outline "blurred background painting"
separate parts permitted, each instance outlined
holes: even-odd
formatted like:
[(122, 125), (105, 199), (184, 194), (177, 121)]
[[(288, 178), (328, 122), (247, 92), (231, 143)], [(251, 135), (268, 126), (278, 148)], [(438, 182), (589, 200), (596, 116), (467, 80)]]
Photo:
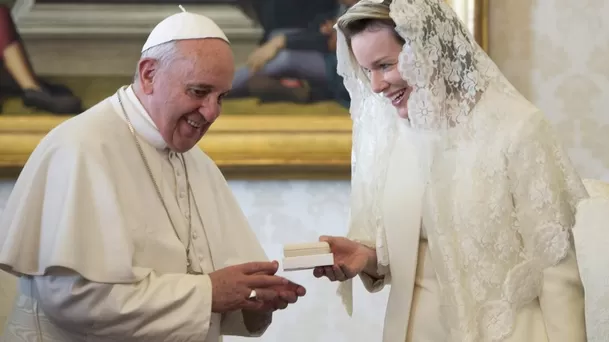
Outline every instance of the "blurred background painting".
[[(164, 17), (179, 11), (178, 4), (183, 5), (187, 10), (208, 15), (224, 29), (233, 45), (237, 63), (232, 92), (224, 105), (223, 114), (263, 114), (291, 115), (295, 114), (348, 115), (349, 97), (340, 77), (336, 73), (336, 36), (332, 27), (340, 14), (357, 1), (352, 0), (88, 0), (18, 0), (2, 2), (0, 6), (0, 49), (1, 53), (0, 88), (1, 114), (6, 115), (75, 115), (115, 92), (120, 86), (131, 82), (141, 47), (150, 29)], [(448, 0), (460, 9), (465, 21), (470, 20), (472, 29), (476, 29), (475, 13), (462, 4), (470, 4), (479, 0)]]

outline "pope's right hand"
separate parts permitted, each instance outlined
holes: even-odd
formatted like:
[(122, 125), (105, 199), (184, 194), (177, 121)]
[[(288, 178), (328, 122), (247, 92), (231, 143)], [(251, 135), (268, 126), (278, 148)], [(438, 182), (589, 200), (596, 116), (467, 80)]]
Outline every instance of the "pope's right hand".
[[(219, 313), (224, 313), (242, 309), (257, 310), (263, 303), (273, 301), (277, 299), (279, 294), (275, 288), (279, 286), (285, 286), (291, 283), (286, 279), (275, 275), (278, 269), (278, 262), (251, 262), (232, 266), (215, 271), (209, 274), (212, 285), (212, 312)], [(256, 300), (248, 299), (253, 289), (256, 291)]]
[(315, 267), (313, 273), (316, 278), (326, 277), (331, 281), (345, 281), (354, 277), (358, 274), (364, 271), (367, 265), (370, 263), (373, 251), (367, 247), (344, 237), (327, 236), (323, 236), (318, 240), (326, 242), (330, 245), (330, 249), (334, 256), (334, 266)]

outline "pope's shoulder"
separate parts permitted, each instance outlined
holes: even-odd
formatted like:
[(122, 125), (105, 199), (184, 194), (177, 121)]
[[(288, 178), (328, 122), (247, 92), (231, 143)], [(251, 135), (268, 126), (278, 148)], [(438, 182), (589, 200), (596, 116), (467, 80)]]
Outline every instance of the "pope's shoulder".
[(121, 140), (128, 131), (127, 123), (120, 117), (112, 103), (109, 97), (80, 114), (66, 120), (55, 127), (43, 138), (37, 148), (60, 147), (64, 146), (77, 149), (98, 148), (105, 146), (116, 144), (120, 144)]

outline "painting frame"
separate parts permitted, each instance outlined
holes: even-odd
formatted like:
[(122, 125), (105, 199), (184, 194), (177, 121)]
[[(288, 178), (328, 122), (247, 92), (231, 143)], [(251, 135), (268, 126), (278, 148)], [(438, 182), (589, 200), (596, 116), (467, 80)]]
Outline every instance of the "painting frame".
[[(303, 115), (294, 116), (262, 115), (251, 116), (243, 115), (226, 115), (219, 119), (200, 142), (199, 147), (212, 158), (228, 178), (247, 179), (345, 179), (350, 175), (351, 119), (347, 116)], [(0, 116), (0, 167), (9, 177), (22, 168), (37, 145), (46, 134), (69, 117), (53, 116)]]
[[(349, 179), (351, 174), (351, 118), (347, 115), (337, 115), (329, 116), (312, 113), (307, 115), (225, 115), (212, 127), (199, 145), (217, 164), (228, 179)], [(0, 175), (18, 173), (25, 163), (36, 146), (45, 135), (68, 117), (54, 116), (7, 116), (0, 116)], [(456, 11), (467, 15), (464, 21), (481, 47), (488, 52), (488, 0), (452, 0), (461, 5)], [(34, 0), (26, 0), (29, 4)]]

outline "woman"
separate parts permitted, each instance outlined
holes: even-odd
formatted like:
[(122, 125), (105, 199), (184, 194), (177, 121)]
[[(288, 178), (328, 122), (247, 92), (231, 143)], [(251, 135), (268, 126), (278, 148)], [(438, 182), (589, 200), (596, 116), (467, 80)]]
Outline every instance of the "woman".
[(362, 0), (337, 20), (339, 71), (352, 98), (351, 111), (354, 122), (351, 224), (349, 238), (321, 237), (330, 244), (335, 257), (335, 266), (314, 269), (315, 276), (343, 282), (340, 291), (349, 310), (352, 306), (349, 280), (358, 274), (369, 291), (376, 291), (391, 282), (384, 331), (384, 342), (462, 342), (485, 341), (536, 342), (585, 342), (584, 296), (571, 236), (576, 203), (587, 196), (586, 190), (568, 158), (561, 148), (543, 114), (513, 88), (467, 31), (451, 8), (443, 0), (404, 0), (384, 1)]
[(49, 84), (39, 79), (35, 74), (26, 53), (19, 35), (12, 18), (9, 8), (5, 5), (0, 5), (0, 63), (8, 73), (0, 71), (1, 76), (8, 76), (12, 79), (0, 81), (0, 91), (12, 96), (15, 93), (21, 96), (24, 105), (57, 114), (79, 114), (82, 110), (81, 101), (70, 92), (65, 86)]

